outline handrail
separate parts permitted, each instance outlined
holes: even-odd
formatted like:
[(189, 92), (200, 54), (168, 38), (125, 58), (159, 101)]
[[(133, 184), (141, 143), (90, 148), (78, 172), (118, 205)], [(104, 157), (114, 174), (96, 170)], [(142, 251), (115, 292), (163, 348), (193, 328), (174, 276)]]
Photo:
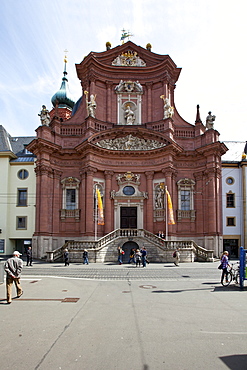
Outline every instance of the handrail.
[(144, 238), (153, 244), (160, 248), (164, 250), (174, 250), (178, 248), (181, 249), (189, 248), (192, 249), (198, 259), (201, 259), (207, 261), (213, 261), (213, 250), (208, 250), (198, 245), (192, 240), (169, 240), (167, 241), (152, 233), (146, 230), (142, 229), (115, 229), (115, 230), (95, 241), (90, 240), (78, 241), (67, 241), (63, 246), (56, 249), (52, 251), (47, 251), (48, 261), (53, 261), (57, 259), (62, 257), (65, 248), (75, 251), (82, 251), (83, 249), (92, 250), (96, 252), (103, 248), (113, 241), (122, 238), (126, 238), (135, 237)]

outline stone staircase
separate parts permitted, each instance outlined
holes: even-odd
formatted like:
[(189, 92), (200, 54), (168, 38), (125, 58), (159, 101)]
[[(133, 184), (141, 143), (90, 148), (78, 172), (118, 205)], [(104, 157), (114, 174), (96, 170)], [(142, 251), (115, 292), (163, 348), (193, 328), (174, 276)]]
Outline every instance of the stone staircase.
[(59, 248), (52, 251), (47, 251), (47, 260), (51, 262), (58, 261), (62, 261), (65, 247), (69, 250), (70, 260), (72, 262), (83, 262), (83, 250), (87, 248), (89, 256), (89, 262), (94, 263), (112, 262), (116, 264), (118, 257), (117, 246), (123, 246), (127, 241), (132, 241), (138, 244), (139, 248), (146, 247), (148, 254), (148, 259), (152, 262), (173, 262), (173, 258), (172, 255), (175, 249), (180, 248), (180, 254), (181, 262), (188, 262), (201, 261), (214, 262), (213, 251), (199, 246), (192, 240), (177, 241), (169, 240), (167, 241), (144, 229), (117, 229), (95, 241), (91, 240), (79, 241), (69, 241)]

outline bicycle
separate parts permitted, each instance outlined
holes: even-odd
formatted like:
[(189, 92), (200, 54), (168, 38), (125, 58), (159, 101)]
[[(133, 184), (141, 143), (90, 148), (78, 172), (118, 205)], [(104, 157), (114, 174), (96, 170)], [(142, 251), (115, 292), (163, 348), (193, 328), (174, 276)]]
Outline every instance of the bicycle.
[(227, 274), (225, 274), (223, 279), (221, 282), (221, 284), (225, 287), (229, 286), (230, 283), (235, 281), (235, 284), (239, 285), (240, 283), (240, 264), (241, 263), (237, 262), (227, 266)]

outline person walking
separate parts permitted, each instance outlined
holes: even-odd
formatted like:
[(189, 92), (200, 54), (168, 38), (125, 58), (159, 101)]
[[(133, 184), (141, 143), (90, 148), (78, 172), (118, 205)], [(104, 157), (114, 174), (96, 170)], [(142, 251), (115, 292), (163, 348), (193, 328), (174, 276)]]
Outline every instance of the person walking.
[(26, 266), (30, 265), (31, 267), (32, 265), (32, 248), (33, 247), (29, 246), (26, 253), (27, 255), (27, 262)]
[(136, 249), (135, 255), (136, 267), (138, 266), (140, 267), (142, 255), (139, 249)]
[(132, 248), (130, 252), (129, 259), (128, 263), (130, 264), (131, 262), (135, 263), (135, 257), (134, 259), (135, 253), (135, 249)]
[(125, 252), (123, 250), (119, 245), (118, 250), (118, 262), (120, 266), (123, 262), (122, 259), (122, 258)]
[(64, 249), (64, 258), (65, 266), (69, 266), (69, 254), (68, 249)]
[(179, 266), (180, 260), (180, 253), (179, 249), (176, 249), (173, 254), (174, 262), (175, 266)]
[(84, 260), (83, 264), (87, 264), (88, 266), (89, 262), (88, 257), (88, 253), (87, 249), (84, 249), (83, 254), (83, 260)]
[(17, 294), (17, 298), (20, 298), (23, 293), (22, 287), (21, 287), (20, 283), (20, 279), (21, 273), (23, 266), (23, 261), (20, 257), (21, 253), (17, 251), (14, 251), (12, 257), (7, 260), (5, 264), (6, 278), (7, 303), (7, 304), (11, 304), (12, 300), (12, 288), (13, 282), (15, 283)]
[(223, 282), (225, 274), (226, 276), (226, 282), (228, 279), (228, 274), (227, 267), (231, 265), (229, 265), (228, 255), (229, 255), (228, 251), (224, 251), (221, 257), (222, 270), (221, 281), (221, 285)]
[(144, 246), (141, 250), (141, 254), (142, 264), (143, 267), (146, 267), (146, 260), (147, 252), (145, 247)]

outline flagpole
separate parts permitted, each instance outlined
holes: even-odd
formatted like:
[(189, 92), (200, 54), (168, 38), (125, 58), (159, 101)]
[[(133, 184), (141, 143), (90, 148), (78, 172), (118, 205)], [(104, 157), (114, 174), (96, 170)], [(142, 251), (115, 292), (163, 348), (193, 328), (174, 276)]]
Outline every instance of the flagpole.
[(97, 184), (95, 187), (95, 242), (97, 239), (97, 229), (98, 213), (98, 206), (97, 191)]
[(168, 216), (167, 201), (167, 186), (165, 186), (165, 211), (166, 227), (166, 241), (168, 241)]

